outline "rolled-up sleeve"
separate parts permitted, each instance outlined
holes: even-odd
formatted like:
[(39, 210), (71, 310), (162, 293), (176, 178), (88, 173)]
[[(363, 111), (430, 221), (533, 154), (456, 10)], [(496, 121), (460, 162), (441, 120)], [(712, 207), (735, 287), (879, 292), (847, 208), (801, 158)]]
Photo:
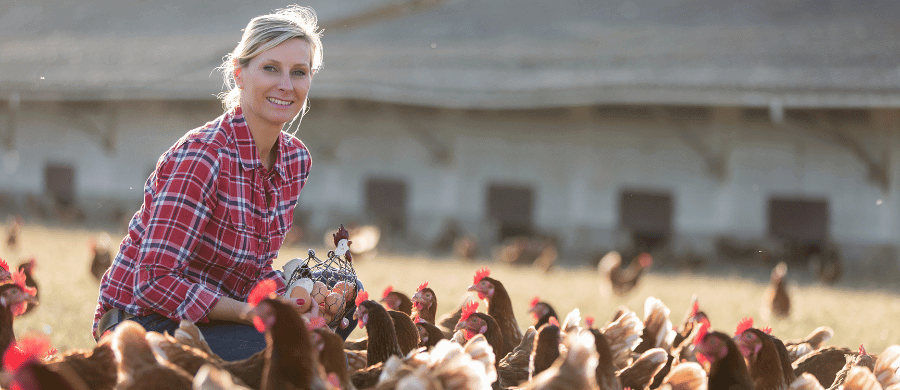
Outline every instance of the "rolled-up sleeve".
[(210, 219), (216, 200), (216, 180), (220, 167), (216, 149), (201, 143), (188, 142), (164, 156), (157, 171), (156, 182), (150, 184), (151, 190), (146, 195), (151, 206), (147, 211), (146, 230), (136, 261), (137, 270), (133, 288), (135, 301), (173, 319), (186, 319), (196, 322), (204, 319), (220, 297), (220, 293), (201, 283), (194, 283), (184, 278), (185, 263), (198, 244), (203, 231)]

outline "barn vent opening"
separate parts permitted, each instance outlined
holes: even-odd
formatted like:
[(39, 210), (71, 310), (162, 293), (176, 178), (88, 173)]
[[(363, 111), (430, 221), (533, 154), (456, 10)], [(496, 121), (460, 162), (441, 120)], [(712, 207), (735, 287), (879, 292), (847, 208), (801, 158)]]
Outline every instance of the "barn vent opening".
[(813, 198), (794, 196), (774, 196), (769, 199), (768, 208), (768, 235), (784, 244), (789, 262), (805, 264), (813, 256), (827, 252), (830, 226), (829, 204), (825, 198)]
[(488, 186), (487, 205), (488, 216), (498, 224), (497, 241), (502, 242), (511, 237), (530, 236), (534, 234), (533, 220), (534, 204), (534, 190), (524, 185), (494, 183)]
[(407, 228), (407, 195), (408, 191), (406, 183), (402, 180), (387, 178), (370, 178), (366, 181), (365, 188), (365, 197), (366, 211), (375, 221), (376, 225), (388, 233), (404, 233)]
[(55, 205), (64, 208), (68, 208), (75, 205), (75, 169), (70, 164), (54, 163), (48, 163), (45, 167), (44, 174), (45, 190)]
[(619, 210), (620, 226), (630, 234), (632, 250), (636, 252), (649, 252), (664, 247), (668, 242), (672, 233), (673, 207), (673, 198), (670, 193), (662, 191), (631, 189), (621, 190), (619, 201)]

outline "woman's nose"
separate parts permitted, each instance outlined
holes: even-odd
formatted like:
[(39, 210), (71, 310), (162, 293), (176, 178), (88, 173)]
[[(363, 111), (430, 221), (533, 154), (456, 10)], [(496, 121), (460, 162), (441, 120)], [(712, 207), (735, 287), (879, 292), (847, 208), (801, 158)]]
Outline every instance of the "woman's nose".
[(280, 90), (287, 91), (293, 89), (293, 86), (291, 82), (290, 76), (289, 72), (288, 74), (284, 74), (279, 78), (278, 87)]

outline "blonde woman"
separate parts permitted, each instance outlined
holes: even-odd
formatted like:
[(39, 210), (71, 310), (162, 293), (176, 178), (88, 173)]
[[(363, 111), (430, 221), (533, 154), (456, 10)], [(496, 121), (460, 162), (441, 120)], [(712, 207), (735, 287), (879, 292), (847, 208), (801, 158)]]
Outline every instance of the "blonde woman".
[(153, 331), (174, 331), (182, 318), (196, 322), (213, 350), (227, 361), (246, 358), (265, 347), (265, 340), (243, 315), (248, 310), (247, 297), (253, 287), (262, 280), (275, 280), (279, 294), (284, 294), (284, 277), (271, 266), (292, 223), (293, 210), (310, 171), (311, 158), (302, 141), (281, 130), (306, 110), (307, 96), (315, 72), (322, 66), (323, 51), (315, 14), (311, 9), (296, 6), (251, 19), (234, 51), (226, 56), (222, 66), (227, 90), (220, 95), (226, 112), (206, 125), (190, 131), (162, 155), (144, 187), (144, 202), (130, 223), (114, 262), (102, 278), (93, 328), (95, 338), (125, 320), (132, 320)]

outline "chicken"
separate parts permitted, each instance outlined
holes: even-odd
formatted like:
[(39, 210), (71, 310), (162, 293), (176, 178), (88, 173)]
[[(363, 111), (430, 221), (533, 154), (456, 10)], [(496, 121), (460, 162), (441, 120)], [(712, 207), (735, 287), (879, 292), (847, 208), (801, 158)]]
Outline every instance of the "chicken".
[(415, 349), (419, 347), (420, 338), (418, 329), (407, 313), (393, 310), (387, 310), (388, 313), (392, 320), (395, 334), (403, 356)]
[(10, 221), (8, 225), (7, 232), (7, 246), (9, 250), (14, 251), (18, 250), (20, 242), (21, 229), (24, 224), (24, 220), (19, 216), (14, 216)]
[[(488, 343), (495, 352), (504, 345), (504, 336), (500, 330), (500, 327), (493, 317), (488, 314), (475, 312), (478, 306), (478, 302), (471, 302), (463, 311), (455, 330), (459, 331), (465, 341), (460, 344), (464, 344), (479, 334), (484, 335)], [(495, 371), (499, 371), (499, 360), (495, 358)]]
[(202, 366), (210, 364), (220, 367), (223, 362), (217, 356), (214, 358), (202, 350), (183, 344), (173, 336), (156, 332), (148, 332), (145, 337), (147, 341), (155, 353), (167, 361), (179, 367), (193, 377)]
[(634, 312), (628, 310), (614, 321), (601, 330), (609, 345), (613, 358), (613, 362), (618, 369), (624, 368), (631, 363), (632, 353), (636, 346), (640, 343), (643, 330), (643, 325)]
[(531, 370), (529, 380), (550, 367), (560, 355), (559, 349), (561, 340), (561, 333), (559, 324), (554, 317), (550, 322), (544, 325), (538, 330), (534, 340), (534, 346), (531, 355)]
[(820, 326), (815, 329), (807, 336), (800, 340), (791, 340), (785, 341), (785, 346), (788, 352), (791, 363), (795, 362), (799, 358), (809, 353), (817, 350), (821, 348), (823, 343), (833, 337), (834, 332), (829, 326)]
[(455, 240), (453, 244), (453, 252), (460, 260), (473, 261), (478, 254), (478, 239), (473, 235), (465, 235)]
[(735, 342), (746, 361), (754, 383), (755, 390), (786, 390), (796, 378), (788, 359), (788, 353), (782, 342), (764, 331), (753, 327), (752, 319), (747, 318), (739, 324), (734, 336)]
[(113, 259), (113, 253), (110, 247), (110, 236), (106, 233), (102, 233), (98, 238), (90, 240), (90, 247), (92, 255), (90, 270), (91, 273), (94, 278), (99, 281), (112, 263)]
[(193, 380), (193, 390), (252, 390), (249, 388), (235, 383), (233, 376), (227, 371), (216, 367), (212, 365), (203, 365), (198, 371)]
[(336, 378), (342, 390), (355, 390), (355, 387), (350, 380), (349, 376), (347, 358), (343, 349), (343, 339), (338, 335), (326, 327), (319, 327), (311, 331), (313, 345), (318, 352), (318, 359), (324, 369), (326, 375)]
[(784, 319), (790, 317), (791, 305), (790, 298), (786, 286), (787, 263), (781, 262), (771, 271), (770, 282), (764, 294), (763, 305), (761, 309), (761, 315), (763, 319), (767, 319), (769, 315), (773, 315), (776, 319)]
[[(392, 318), (384, 308), (380, 304), (368, 299), (368, 293), (364, 291), (358, 294), (357, 299), (357, 308), (354, 318), (359, 321), (359, 326), (366, 329), (368, 339), (367, 348), (367, 368), (376, 364), (385, 362), (392, 355), (403, 357), (397, 337)], [(365, 387), (355, 383), (360, 388)]]
[(869, 370), (863, 367), (855, 366), (850, 369), (847, 375), (842, 389), (847, 390), (880, 390), (883, 388), (874, 374)]
[(175, 365), (157, 357), (150, 345), (145, 338), (146, 332), (142, 326), (132, 321), (124, 321), (115, 328), (112, 338), (112, 346), (115, 353), (119, 368), (119, 381), (116, 388), (125, 390), (154, 389), (191, 389), (193, 377), (182, 369)]
[(439, 318), (435, 324), (444, 334), (446, 339), (451, 339), (453, 336), (455, 328), (461, 316), (463, 309), (470, 303), (474, 301), (473, 297), (470, 293), (466, 293), (463, 297), (458, 307), (453, 311), (446, 313)]
[(669, 374), (665, 376), (661, 383), (669, 390), (707, 390), (708, 386), (707, 382), (708, 380), (706, 371), (698, 363), (690, 362), (686, 362), (673, 366)]
[(419, 286), (411, 299), (413, 304), (413, 311), (412, 316), (418, 315), (418, 317), (432, 324), (436, 323), (437, 300), (435, 292), (430, 288), (428, 286), (428, 282), (426, 281)]
[(381, 378), (375, 388), (376, 390), (399, 389), (448, 390), (481, 389), (490, 388), (498, 376), (494, 370), (495, 355), (483, 335), (476, 335), (463, 346), (448, 340), (441, 340), (431, 351), (421, 351), (403, 360), (392, 356), (384, 365)]
[(554, 389), (593, 390), (599, 390), (595, 376), (595, 372), (598, 356), (594, 346), (594, 338), (590, 332), (572, 332), (565, 335), (564, 342), (567, 349), (566, 354), (557, 359), (551, 367), (535, 377), (521, 387), (525, 390)]
[(411, 315), (413, 305), (412, 302), (408, 296), (398, 291), (393, 291), (393, 286), (388, 285), (383, 292), (382, 299), (379, 301), (386, 309), (398, 311), (405, 313), (407, 316)]
[(91, 390), (112, 390), (117, 382), (117, 374), (116, 357), (111, 345), (111, 334), (102, 338), (92, 350), (70, 350), (60, 355), (53, 356), (46, 364), (51, 369), (59, 371), (65, 370), (77, 374), (82, 382)]
[[(864, 367), (871, 371), (875, 371), (875, 362), (873, 358), (866, 353), (864, 347), (860, 345), (858, 354), (849, 358), (845, 364), (834, 376), (834, 380), (829, 388), (836, 390), (842, 388), (845, 384), (848, 375), (853, 367)], [(806, 375), (813, 375), (808, 373), (803, 373)]]
[(836, 374), (844, 367), (847, 362), (847, 356), (855, 356), (854, 352), (847, 348), (842, 347), (828, 346), (807, 354), (792, 363), (795, 375), (799, 376), (804, 373), (808, 373), (814, 376), (818, 382), (824, 386), (828, 386), (834, 382)]
[(502, 388), (517, 386), (522, 383), (530, 379), (530, 372), (531, 353), (534, 348), (534, 342), (537, 331), (533, 326), (528, 328), (523, 336), (522, 342), (511, 352), (501, 359), (498, 365), (499, 385)]
[(261, 385), (263, 367), (265, 363), (265, 351), (261, 351), (244, 360), (232, 361), (225, 361), (212, 352), (199, 329), (191, 322), (187, 320), (182, 320), (174, 335), (175, 339), (184, 345), (195, 348), (206, 353), (213, 366), (222, 368), (233, 376), (232, 382), (243, 383), (254, 389), (259, 389)]
[(645, 300), (644, 313), (643, 329), (640, 343), (635, 347), (634, 352), (639, 354), (643, 353), (652, 348), (661, 348), (667, 352), (671, 349), (676, 333), (673, 329), (673, 325), (669, 317), (670, 311), (660, 299), (653, 297), (649, 297)]
[(596, 382), (600, 389), (605, 390), (622, 390), (622, 385), (617, 373), (618, 369), (615, 364), (613, 355), (606, 337), (597, 329), (593, 328), (590, 324), (588, 330), (593, 336), (595, 343), (595, 349), (598, 354), (598, 363), (595, 372)]
[(790, 390), (825, 390), (822, 386), (815, 378), (812, 374), (806, 373), (801, 374), (797, 378), (789, 387)]
[[(706, 360), (709, 366), (708, 371), (708, 389), (713, 390), (753, 390), (753, 384), (751, 376), (745, 361), (733, 339), (726, 334), (716, 331), (708, 332), (708, 322), (699, 329), (699, 333), (695, 339), (697, 353), (704, 357), (700, 360)], [(702, 366), (706, 364), (701, 362)]]
[(511, 300), (503, 284), (498, 280), (490, 278), (490, 271), (486, 266), (477, 271), (474, 277), (473, 284), (467, 290), (477, 292), (480, 299), (484, 299), (487, 304), (487, 314), (491, 316), (498, 324), (504, 340), (503, 348), (495, 349), (497, 356), (504, 356), (511, 351), (521, 342), (522, 334), (515, 317)]
[(548, 303), (540, 300), (539, 296), (535, 296), (530, 303), (529, 313), (534, 317), (535, 322), (533, 326), (538, 329), (545, 324), (548, 323), (550, 318), (553, 317), (559, 318), (553, 307)]
[(42, 361), (53, 352), (48, 339), (28, 337), (21, 340), (7, 350), (4, 354), (4, 372), (11, 374), (10, 389), (41, 390), (91, 390), (69, 366), (48, 366)]
[(651, 266), (653, 261), (651, 256), (646, 253), (642, 253), (626, 267), (621, 267), (622, 259), (620, 254), (615, 251), (611, 251), (601, 259), (598, 265), (598, 270), (600, 274), (600, 288), (602, 297), (610, 297), (611, 293), (617, 296), (625, 296), (636, 287), (644, 273)]
[(635, 390), (648, 390), (654, 378), (666, 364), (668, 360), (668, 353), (664, 350), (660, 348), (653, 348), (646, 351), (631, 364), (627, 367), (617, 372), (617, 377), (624, 388), (629, 388)]
[(8, 281), (0, 285), (0, 353), (6, 351), (16, 340), (13, 326), (14, 318), (19, 314), (24, 311), (23, 306), (36, 301), (33, 295), (28, 292), (27, 288), (24, 284), (23, 278), (19, 278), (19, 283), (10, 282)]
[(313, 351), (312, 341), (306, 323), (295, 306), (276, 295), (276, 286), (273, 280), (265, 280), (257, 285), (250, 294), (248, 302), (253, 308), (251, 312), (255, 326), (266, 335), (265, 362), (263, 368), (261, 386), (261, 390), (294, 389), (322, 390), (330, 387), (323, 377), (323, 370), (317, 359), (318, 353)]
[(436, 345), (440, 340), (445, 339), (443, 332), (433, 324), (417, 316), (413, 318), (413, 319), (419, 334), (419, 347), (430, 348)]
[(886, 389), (899, 383), (900, 383), (900, 345), (891, 345), (883, 352), (877, 358), (873, 372), (881, 385)]
[[(30, 259), (20, 264), (17, 268), (24, 276), (24, 284), (29, 288), (33, 289), (34, 293), (33, 295), (36, 301), (40, 301), (40, 290), (34, 276), (34, 271), (37, 266), (36, 258), (32, 257)], [(38, 306), (36, 305), (28, 304), (22, 315), (28, 314)]]
[(0, 283), (7, 281), (11, 281), (12, 277), (9, 264), (4, 260), (0, 257)]

